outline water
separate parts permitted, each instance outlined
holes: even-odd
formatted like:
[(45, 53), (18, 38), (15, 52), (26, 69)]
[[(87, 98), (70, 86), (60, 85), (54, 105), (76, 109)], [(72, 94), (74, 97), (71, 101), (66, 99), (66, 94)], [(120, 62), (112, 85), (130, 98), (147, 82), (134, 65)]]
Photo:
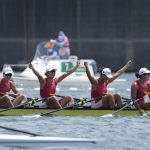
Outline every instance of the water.
[[(150, 129), (149, 131), (150, 118), (141, 116), (133, 117), (113, 117), (109, 118), (95, 117), (74, 117), (64, 116), (42, 117), (17, 116), (19, 117), (0, 117), (1, 125), (3, 126), (10, 127), (43, 135), (65, 137), (70, 137), (95, 138), (99, 140), (98, 146), (84, 147), (65, 147), (47, 148), (49, 149), (70, 150), (74, 150), (78, 148), (82, 150), (92, 149), (97, 150), (101, 149), (104, 150), (111, 150), (109, 149), (118, 150), (138, 150), (149, 149), (149, 141)], [(59, 84), (57, 94), (62, 95), (72, 95), (77, 98), (84, 97), (90, 97), (90, 84), (88, 83), (82, 85), (81, 83), (79, 84), (76, 83), (71, 85), (67, 84)], [(127, 79), (124, 81), (117, 81), (113, 83), (109, 86), (109, 92), (112, 93), (118, 92), (125, 97), (130, 97), (130, 86), (134, 79), (135, 80), (134, 74), (130, 73), (131, 74), (125, 74), (120, 77), (122, 79)], [(32, 83), (31, 81), (29, 82), (19, 81), (15, 80), (17, 86), (21, 91), (21, 92), (25, 94), (29, 97), (34, 96), (39, 97), (39, 87), (38, 89), (39, 84), (36, 82)], [(25, 149), (34, 149), (32, 148), (4, 147), (0, 146), (0, 149), (12, 150)], [(20, 134), (8, 130), (0, 129), (0, 133), (14, 134)], [(45, 149), (43, 148), (36, 148), (39, 149)]]

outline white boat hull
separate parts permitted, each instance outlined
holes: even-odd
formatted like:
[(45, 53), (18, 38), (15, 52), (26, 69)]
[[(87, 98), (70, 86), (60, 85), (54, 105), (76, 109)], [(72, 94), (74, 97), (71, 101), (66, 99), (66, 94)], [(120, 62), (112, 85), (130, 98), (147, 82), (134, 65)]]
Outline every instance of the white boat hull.
[[(51, 67), (53, 67), (57, 69), (56, 73), (56, 77), (57, 77), (68, 71), (71, 67), (71, 66), (75, 66), (76, 62), (76, 60), (49, 60), (35, 59), (37, 60), (33, 60), (32, 63), (33, 65), (40, 74), (44, 75), (44, 74), (46, 70), (47, 69)], [(78, 81), (76, 80), (84, 81), (88, 81), (88, 80), (83, 63), (84, 63), (84, 61), (83, 59), (82, 61), (81, 59), (81, 64), (76, 71), (69, 76), (64, 80), (68, 81), (66, 80), (71, 81), (73, 80)], [(20, 75), (20, 77), (23, 77), (28, 79), (37, 80), (37, 77), (36, 77), (31, 69), (27, 67)], [(91, 74), (94, 75), (93, 69), (91, 65), (90, 66), (89, 64), (89, 67)], [(91, 64), (90, 63), (92, 60), (84, 60), (86, 61), (90, 62), (88, 63)]]
[(97, 143), (97, 141), (92, 139), (76, 138), (72, 138), (56, 137), (40, 136), (36, 136), (20, 135), (9, 135), (1, 134), (0, 137), (0, 145), (3, 146), (13, 146), (30, 147), (34, 146), (39, 147), (50, 147), (67, 146), (79, 146), (96, 145)]
[[(31, 63), (32, 63), (34, 67), (40, 74), (44, 76), (45, 74), (46, 69), (53, 67), (57, 69), (56, 73), (56, 77), (58, 77), (63, 74), (65, 73), (74, 66), (75, 66), (78, 58), (76, 57), (78, 56), (69, 56), (69, 58), (67, 59), (61, 59), (58, 57), (54, 58), (48, 55), (48, 53), (47, 53), (49, 49), (45, 47), (45, 46), (47, 42), (46, 41), (44, 42), (40, 42), (37, 47), (34, 58)], [(91, 59), (80, 59), (80, 66), (70, 75), (65, 79), (65, 82), (87, 82), (88, 80), (85, 69), (84, 64), (84, 62), (88, 62), (89, 68), (90, 71), (92, 76), (97, 72), (97, 65), (95, 60)], [(21, 77), (22, 79), (33, 80), (37, 80), (37, 78), (33, 72), (28, 66), (26, 63), (24, 66), (27, 66), (25, 70), (15, 77)], [(14, 64), (9, 64), (9, 66), (14, 66)], [(3, 68), (6, 66), (5, 64)], [(20, 64), (19, 65), (20, 67)]]

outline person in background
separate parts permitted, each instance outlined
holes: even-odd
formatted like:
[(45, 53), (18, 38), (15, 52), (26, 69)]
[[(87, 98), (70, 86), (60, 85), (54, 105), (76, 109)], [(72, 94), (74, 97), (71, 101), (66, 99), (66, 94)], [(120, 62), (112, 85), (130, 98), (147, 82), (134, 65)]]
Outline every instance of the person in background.
[(58, 59), (59, 57), (57, 52), (54, 48), (56, 45), (56, 40), (51, 39), (50, 41), (46, 42), (47, 43), (43, 46), (46, 48), (47, 48), (47, 55), (50, 57), (48, 58), (54, 59)]
[(70, 55), (69, 38), (68, 40), (68, 37), (63, 33), (65, 32), (61, 31), (58, 33), (58, 38), (56, 39), (57, 43), (57, 46), (59, 46), (59, 53), (60, 59), (68, 59)]
[(117, 106), (118, 108), (122, 106), (122, 100), (120, 94), (117, 93), (113, 95), (109, 93), (108, 92), (107, 86), (118, 77), (123, 73), (131, 66), (132, 62), (133, 61), (128, 61), (127, 64), (115, 73), (112, 76), (111, 71), (109, 68), (105, 68), (100, 72), (100, 76), (97, 80), (95, 77), (91, 76), (91, 74), (88, 67), (88, 63), (86, 62), (84, 62), (84, 65), (86, 69), (86, 73), (88, 78), (91, 83), (91, 97), (94, 101), (91, 102), (91, 108), (96, 109), (115, 109)]
[(29, 67), (37, 77), (40, 83), (40, 95), (43, 99), (42, 105), (46, 105), (46, 107), (54, 109), (58, 109), (63, 107), (67, 105), (70, 106), (75, 103), (73, 97), (69, 96), (61, 97), (61, 98), (56, 96), (55, 94), (56, 92), (56, 87), (59, 82), (60, 82), (75, 71), (78, 67), (81, 64), (79, 63), (81, 62), (77, 61), (76, 65), (65, 73), (56, 78), (55, 75), (56, 71), (57, 71), (56, 69), (52, 67), (47, 69), (45, 73), (46, 77), (46, 78), (40, 75), (40, 73), (35, 69), (31, 63), (30, 62)]
[[(150, 85), (149, 80), (150, 74), (150, 70), (149, 70), (146, 68), (142, 68), (135, 74), (138, 79), (139, 80), (136, 80), (132, 83), (131, 88), (131, 98), (133, 101), (135, 106), (138, 110), (140, 115), (144, 115), (145, 113), (143, 109), (145, 109), (150, 108), (150, 101), (145, 102), (144, 97), (147, 93), (150, 100)], [(136, 103), (135, 100), (138, 100)]]
[[(11, 80), (11, 76), (13, 75), (13, 71), (12, 71), (11, 67), (5, 67), (3, 70), (3, 76), (4, 77), (0, 78), (0, 108), (6, 108), (13, 107), (17, 105), (20, 105), (26, 103), (27, 99), (26, 100), (25, 96), (21, 95), (14, 84)], [(11, 94), (11, 89), (14, 92), (12, 93)]]

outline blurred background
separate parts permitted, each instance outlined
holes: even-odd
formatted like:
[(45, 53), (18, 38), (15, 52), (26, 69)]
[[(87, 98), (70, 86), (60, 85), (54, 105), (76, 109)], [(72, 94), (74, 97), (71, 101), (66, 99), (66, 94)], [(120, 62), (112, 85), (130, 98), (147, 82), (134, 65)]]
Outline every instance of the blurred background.
[(60, 30), (64, 31), (70, 41), (71, 55), (76, 55), (80, 58), (91, 59), (95, 59), (98, 65), (102, 67), (109, 67), (113, 70), (116, 70), (126, 63), (129, 59), (133, 60), (133, 65), (128, 71), (134, 71), (144, 66), (150, 68), (149, 60), (150, 52), (150, 0), (79, 0), (0, 0), (0, 55), (1, 53), (0, 62), (1, 69), (4, 63), (19, 64), (28, 63), (33, 59), (37, 44), (42, 41), (57, 37)]

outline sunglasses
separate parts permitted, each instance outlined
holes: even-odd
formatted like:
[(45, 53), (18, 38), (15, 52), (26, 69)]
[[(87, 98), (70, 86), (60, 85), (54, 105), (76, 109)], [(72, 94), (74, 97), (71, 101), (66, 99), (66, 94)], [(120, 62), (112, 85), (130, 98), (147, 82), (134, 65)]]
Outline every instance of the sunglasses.
[(10, 77), (13, 75), (9, 73), (7, 74), (5, 74), (5, 76)]
[(57, 71), (53, 70), (51, 71), (46, 72), (48, 73), (55, 73)]

